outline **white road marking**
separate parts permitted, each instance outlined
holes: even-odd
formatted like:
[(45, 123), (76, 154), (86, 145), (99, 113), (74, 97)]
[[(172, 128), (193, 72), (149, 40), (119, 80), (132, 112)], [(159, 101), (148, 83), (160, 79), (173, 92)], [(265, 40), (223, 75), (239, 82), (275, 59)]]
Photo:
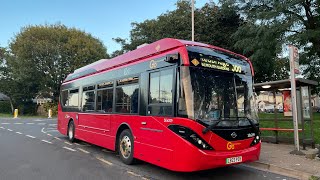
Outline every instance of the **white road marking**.
[(52, 142), (45, 140), (40, 140), (43, 142), (50, 144), (52, 144)]
[(79, 145), (86, 147), (90, 147), (91, 145), (84, 142)]
[(36, 119), (38, 120), (33, 120), (39, 122), (44, 121), (46, 120), (42, 120)]
[(150, 180), (147, 178), (143, 177), (143, 176), (138, 174), (131, 171), (127, 171), (128, 174), (138, 177), (140, 177), (144, 180)]
[(0, 123), (3, 124), (11, 124), (9, 123)]
[(74, 145), (66, 141), (63, 143), (70, 145)]
[(41, 131), (42, 133), (46, 133), (44, 130), (44, 128), (42, 128)]
[(51, 134), (47, 134), (49, 136), (53, 136)]
[(33, 123), (25, 123), (30, 125), (31, 124), (35, 124)]
[(22, 124), (24, 123), (15, 123), (13, 123), (18, 125), (19, 124), (19, 125)]
[(103, 152), (112, 153), (114, 152), (106, 149), (102, 149)]
[(142, 176), (131, 171), (127, 171), (128, 174), (138, 177), (142, 177)]
[(20, 132), (15, 132), (18, 134), (23, 134)]
[(87, 154), (91, 153), (81, 148), (76, 148), (79, 150)]
[(73, 144), (81, 146), (79, 145), (81, 144), (76, 143)]
[(14, 130), (8, 129), (6, 130), (11, 131), (12, 131)]
[(38, 123), (38, 125), (45, 125), (47, 123)]
[(56, 139), (62, 141), (60, 138), (56, 137), (53, 137)]
[(45, 132), (57, 132), (59, 131), (55, 129), (53, 130), (48, 130)]
[(107, 165), (112, 165), (114, 164), (102, 158), (98, 157), (95, 158), (103, 162), (104, 163), (109, 164)]
[(63, 148), (68, 150), (71, 151), (75, 152), (77, 150), (64, 146)]
[(6, 129), (4, 127), (0, 127), (2, 129)]
[(57, 126), (57, 124), (49, 124), (49, 126)]
[(28, 137), (32, 138), (36, 138), (36, 137), (29, 135), (25, 135)]

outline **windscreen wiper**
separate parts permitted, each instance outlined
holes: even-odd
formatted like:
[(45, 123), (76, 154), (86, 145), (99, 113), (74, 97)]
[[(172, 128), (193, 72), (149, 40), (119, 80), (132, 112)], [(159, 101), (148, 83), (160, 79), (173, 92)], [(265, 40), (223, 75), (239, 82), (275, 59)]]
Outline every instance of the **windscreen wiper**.
[(252, 127), (256, 133), (259, 133), (259, 130), (255, 124), (251, 119), (247, 118), (247, 119)]
[(221, 121), (222, 120), (217, 120), (216, 122), (208, 126), (203, 129), (202, 133), (205, 134), (210, 130), (211, 130), (218, 125)]

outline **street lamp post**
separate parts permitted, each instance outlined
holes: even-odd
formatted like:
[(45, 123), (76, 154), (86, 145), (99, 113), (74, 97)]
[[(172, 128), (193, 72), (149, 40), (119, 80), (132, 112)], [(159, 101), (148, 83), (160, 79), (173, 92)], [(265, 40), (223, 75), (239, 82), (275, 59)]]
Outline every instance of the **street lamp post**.
[(194, 41), (194, 0), (192, 0), (192, 41)]

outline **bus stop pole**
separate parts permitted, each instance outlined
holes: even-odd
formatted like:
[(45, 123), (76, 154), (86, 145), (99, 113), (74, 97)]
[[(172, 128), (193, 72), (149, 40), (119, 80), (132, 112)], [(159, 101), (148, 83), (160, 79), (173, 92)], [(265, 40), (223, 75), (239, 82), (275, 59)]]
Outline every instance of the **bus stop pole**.
[(300, 151), (299, 140), (298, 127), (297, 100), (297, 95), (296, 86), (295, 75), (298, 70), (297, 63), (299, 57), (298, 56), (298, 51), (297, 47), (290, 45), (289, 44), (290, 63), (290, 73), (291, 91), (292, 108), (292, 112), (294, 131), (294, 141), (295, 149), (291, 152), (289, 153), (294, 154), (304, 154)]

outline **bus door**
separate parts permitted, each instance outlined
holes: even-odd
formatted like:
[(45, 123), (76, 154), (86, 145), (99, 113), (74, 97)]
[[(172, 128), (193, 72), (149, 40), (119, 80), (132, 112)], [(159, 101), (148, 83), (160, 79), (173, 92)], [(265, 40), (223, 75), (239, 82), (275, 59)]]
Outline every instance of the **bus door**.
[[(145, 153), (150, 153), (149, 158), (154, 153), (159, 153), (163, 155), (157, 157), (163, 157), (168, 160), (170, 160), (170, 153), (165, 151), (171, 149), (165, 139), (167, 139), (165, 131), (168, 129), (163, 126), (164, 119), (172, 118), (174, 113), (173, 108), (173, 102), (174, 83), (175, 72), (174, 68), (170, 67), (171, 68), (164, 68), (152, 71), (148, 73), (148, 92), (144, 95), (149, 97), (145, 98), (148, 99), (146, 103), (146, 116), (142, 116), (140, 124), (139, 132), (142, 142), (146, 145), (146, 149)], [(155, 160), (159, 162), (159, 159)]]

